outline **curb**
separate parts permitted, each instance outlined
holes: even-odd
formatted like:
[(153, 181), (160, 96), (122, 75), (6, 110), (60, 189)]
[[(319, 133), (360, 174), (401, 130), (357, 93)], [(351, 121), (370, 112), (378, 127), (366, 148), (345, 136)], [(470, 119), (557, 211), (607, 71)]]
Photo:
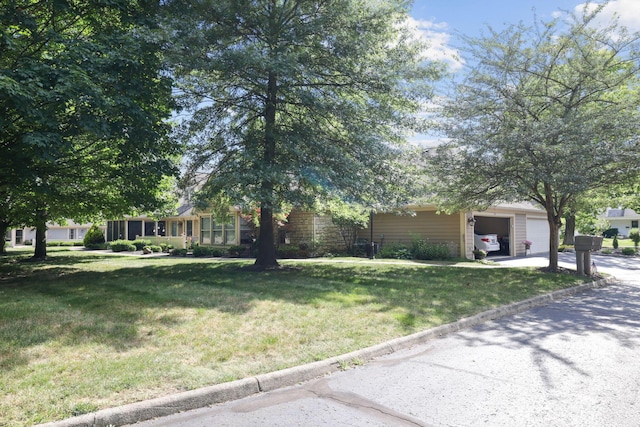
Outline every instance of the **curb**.
[(112, 408), (59, 421), (37, 425), (41, 427), (97, 427), (120, 426), (174, 414), (243, 398), (263, 392), (267, 392), (294, 385), (330, 374), (340, 370), (345, 366), (363, 363), (375, 358), (415, 346), (436, 338), (506, 316), (522, 313), (532, 308), (547, 304), (591, 289), (603, 287), (615, 281), (614, 276), (570, 288), (557, 291), (486, 311), (458, 321), (395, 339), (370, 347), (320, 361), (230, 382)]

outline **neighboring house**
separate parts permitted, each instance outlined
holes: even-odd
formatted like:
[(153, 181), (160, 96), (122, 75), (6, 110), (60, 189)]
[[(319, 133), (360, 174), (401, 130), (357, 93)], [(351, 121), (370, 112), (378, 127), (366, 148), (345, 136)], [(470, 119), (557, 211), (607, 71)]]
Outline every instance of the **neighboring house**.
[(639, 228), (640, 214), (636, 213), (634, 210), (630, 209), (617, 208), (617, 209), (608, 208), (602, 217), (609, 222), (611, 228), (618, 228), (618, 235), (627, 238), (629, 235), (629, 231), (634, 228)]
[[(47, 224), (47, 230), (46, 235), (47, 241), (64, 241), (75, 242), (82, 241), (92, 224), (78, 224), (73, 221), (69, 220), (63, 225), (52, 223)], [(24, 228), (20, 229), (14, 229), (8, 230), (4, 240), (12, 246), (28, 244), (32, 243), (36, 236), (36, 230), (33, 228)]]

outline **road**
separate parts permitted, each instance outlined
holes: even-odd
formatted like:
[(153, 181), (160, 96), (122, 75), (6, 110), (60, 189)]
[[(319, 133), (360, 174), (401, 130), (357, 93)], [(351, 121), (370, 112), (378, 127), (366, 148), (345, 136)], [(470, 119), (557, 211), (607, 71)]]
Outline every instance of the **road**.
[[(593, 256), (599, 271), (614, 275), (621, 280), (609, 286), (593, 290), (516, 315), (503, 318), (379, 358), (367, 364), (293, 387), (215, 406), (137, 424), (144, 427), (175, 426), (455, 426), (635, 426), (640, 425), (640, 265), (636, 259)], [(547, 265), (544, 258), (529, 257), (501, 262), (505, 265)], [(576, 268), (571, 254), (561, 254), (561, 265)]]

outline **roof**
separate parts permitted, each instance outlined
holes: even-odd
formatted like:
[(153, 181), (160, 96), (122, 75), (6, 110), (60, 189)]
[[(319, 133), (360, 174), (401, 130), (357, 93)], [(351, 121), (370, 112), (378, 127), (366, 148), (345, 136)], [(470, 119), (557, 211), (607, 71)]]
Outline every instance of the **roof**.
[(640, 218), (640, 214), (636, 213), (633, 209), (623, 208), (611, 209), (613, 208), (608, 208), (605, 214), (605, 218), (614, 219), (612, 218), (628, 219), (632, 218), (635, 219)]

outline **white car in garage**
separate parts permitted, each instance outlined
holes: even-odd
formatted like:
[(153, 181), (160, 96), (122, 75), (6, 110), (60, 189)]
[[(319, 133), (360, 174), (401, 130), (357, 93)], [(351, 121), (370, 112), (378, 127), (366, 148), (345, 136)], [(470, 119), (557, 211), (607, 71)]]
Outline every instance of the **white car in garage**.
[(501, 249), (497, 234), (474, 234), (474, 245), (475, 249), (479, 250), (483, 250), (486, 252), (500, 251)]

